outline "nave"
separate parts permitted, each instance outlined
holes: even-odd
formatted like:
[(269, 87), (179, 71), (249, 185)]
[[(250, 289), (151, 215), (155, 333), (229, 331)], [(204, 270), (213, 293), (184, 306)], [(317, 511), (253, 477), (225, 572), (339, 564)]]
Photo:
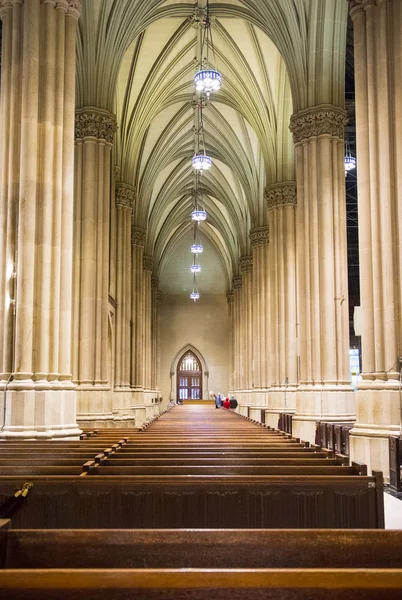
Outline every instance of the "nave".
[[(222, 408), (205, 404), (175, 406), (142, 429), (86, 431), (78, 442), (5, 442), (0, 451), (0, 515), (6, 517), (0, 523), (0, 587), (13, 599), (98, 598), (200, 598), (360, 599), (399, 596), (402, 585), (402, 532), (383, 531), (382, 474), (367, 475), (366, 466), (354, 463), (349, 467), (345, 458)], [(32, 485), (27, 494), (10, 502), (11, 495), (28, 483)]]

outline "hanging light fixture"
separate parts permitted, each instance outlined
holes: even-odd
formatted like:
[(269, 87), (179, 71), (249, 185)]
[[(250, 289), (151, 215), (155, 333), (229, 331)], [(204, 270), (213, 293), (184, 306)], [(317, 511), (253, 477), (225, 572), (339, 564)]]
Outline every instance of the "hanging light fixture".
[(210, 65), (209, 54), (210, 49), (212, 50), (216, 63), (216, 61), (212, 37), (211, 22), (209, 11), (209, 0), (206, 0), (205, 13), (205, 18), (202, 24), (202, 28), (200, 36), (200, 55), (199, 68), (194, 78), (195, 87), (197, 91), (206, 95), (207, 99), (209, 99), (210, 94), (219, 90), (222, 83), (222, 77), (221, 73)]
[(197, 283), (196, 279), (196, 275), (194, 273), (193, 284), (193, 289), (191, 295), (190, 293), (190, 297), (194, 302), (197, 301), (200, 297), (200, 295), (198, 291)]
[(350, 147), (347, 141), (346, 143), (345, 156), (344, 160), (345, 176), (346, 177), (348, 172), (355, 169), (356, 167), (356, 159), (351, 153)]
[(197, 239), (198, 226), (198, 222), (196, 221), (195, 220), (194, 227), (194, 241), (192, 245), (191, 246), (191, 252), (194, 254), (201, 254), (203, 251), (203, 246), (199, 242)]

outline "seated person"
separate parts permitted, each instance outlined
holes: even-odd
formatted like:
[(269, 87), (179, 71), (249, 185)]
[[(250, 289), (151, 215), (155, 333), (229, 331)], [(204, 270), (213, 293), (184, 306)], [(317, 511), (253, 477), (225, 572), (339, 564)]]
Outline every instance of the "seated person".
[(223, 403), (223, 407), (225, 408), (230, 409), (230, 403), (229, 398), (226, 398), (224, 402)]
[(236, 409), (238, 405), (237, 401), (233, 395), (230, 398), (230, 408), (232, 409)]

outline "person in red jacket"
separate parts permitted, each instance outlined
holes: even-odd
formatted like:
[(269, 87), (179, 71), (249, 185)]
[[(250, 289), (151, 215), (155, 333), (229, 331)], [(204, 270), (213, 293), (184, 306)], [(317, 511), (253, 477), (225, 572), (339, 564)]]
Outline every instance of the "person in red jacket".
[(230, 402), (228, 397), (227, 397), (224, 402), (223, 405), (224, 408), (230, 409)]

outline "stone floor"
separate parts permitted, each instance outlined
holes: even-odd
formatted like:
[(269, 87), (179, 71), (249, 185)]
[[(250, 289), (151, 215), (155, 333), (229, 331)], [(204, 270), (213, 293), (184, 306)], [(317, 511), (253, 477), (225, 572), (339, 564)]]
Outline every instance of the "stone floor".
[(402, 500), (396, 498), (387, 493), (384, 493), (384, 499), (385, 521), (385, 529), (402, 529)]

